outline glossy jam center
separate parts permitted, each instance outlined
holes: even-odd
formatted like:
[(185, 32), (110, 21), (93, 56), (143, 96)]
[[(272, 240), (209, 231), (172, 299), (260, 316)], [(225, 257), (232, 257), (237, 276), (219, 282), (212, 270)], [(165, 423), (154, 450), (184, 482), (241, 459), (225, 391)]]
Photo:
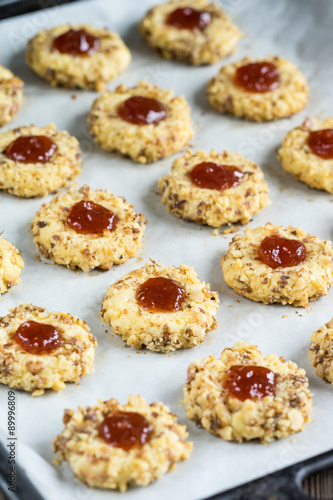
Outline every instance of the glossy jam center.
[(274, 395), (276, 391), (276, 378), (274, 372), (264, 367), (255, 365), (233, 365), (227, 372), (227, 377), (224, 385), (230, 395), (242, 401), (249, 399), (259, 399), (268, 395)]
[(14, 339), (17, 344), (25, 351), (31, 354), (47, 354), (51, 353), (60, 346), (62, 340), (60, 331), (55, 327), (51, 325), (32, 321), (28, 321), (21, 324), (16, 331)]
[(91, 54), (97, 51), (100, 46), (100, 42), (99, 38), (89, 33), (83, 29), (76, 30), (70, 29), (70, 30), (59, 36), (53, 40), (53, 47), (60, 52), (68, 54), (75, 56), (86, 56)]
[(14, 161), (22, 163), (46, 163), (52, 158), (57, 148), (57, 146), (52, 139), (46, 136), (20, 136), (7, 146), (5, 153), (7, 157)]
[(135, 448), (140, 448), (151, 438), (152, 428), (146, 418), (140, 414), (135, 412), (118, 412), (105, 418), (98, 428), (98, 434), (105, 442), (112, 446), (128, 450)]
[(276, 66), (270, 62), (257, 62), (245, 65), (238, 68), (235, 75), (235, 84), (248, 92), (261, 93), (272, 91), (280, 86), (280, 75)]
[(306, 249), (304, 244), (300, 241), (293, 239), (284, 238), (279, 236), (267, 236), (262, 241), (258, 249), (258, 258), (263, 263), (274, 269), (281, 267), (290, 267), (299, 265), (306, 259)]
[(315, 131), (310, 132), (308, 136), (307, 143), (313, 153), (320, 157), (324, 159), (333, 159), (333, 129), (325, 129), (321, 130)]
[(207, 25), (211, 23), (211, 14), (208, 12), (202, 11), (189, 7), (185, 7), (183, 8), (178, 8), (169, 14), (166, 20), (166, 24), (174, 27), (179, 29), (198, 30), (204, 30)]
[(222, 191), (237, 186), (241, 181), (244, 173), (236, 167), (228, 165), (221, 165), (210, 162), (202, 162), (194, 167), (190, 172), (189, 176), (192, 182), (199, 187), (207, 189), (213, 189)]
[(137, 301), (142, 308), (151, 312), (171, 312), (178, 311), (181, 307), (185, 299), (185, 289), (181, 287), (171, 279), (163, 277), (156, 277), (154, 278), (150, 278), (140, 285), (136, 294)]
[(80, 200), (81, 201), (73, 205), (70, 210), (67, 219), (67, 225), (78, 233), (83, 234), (93, 234), (102, 235), (105, 230), (114, 231), (119, 221), (119, 217), (111, 212), (111, 211), (104, 207), (91, 201)]
[(142, 125), (155, 124), (165, 119), (167, 115), (166, 109), (162, 103), (154, 99), (141, 96), (133, 96), (124, 101), (118, 108), (118, 114), (123, 120), (136, 125)]

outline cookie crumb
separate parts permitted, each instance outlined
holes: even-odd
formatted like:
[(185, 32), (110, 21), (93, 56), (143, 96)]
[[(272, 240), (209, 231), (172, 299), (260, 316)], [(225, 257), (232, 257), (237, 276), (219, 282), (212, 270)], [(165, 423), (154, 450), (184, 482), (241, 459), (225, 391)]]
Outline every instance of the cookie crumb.
[(224, 234), (226, 234), (235, 233), (239, 231), (239, 229), (238, 228), (234, 226), (231, 226), (229, 227), (224, 230)]

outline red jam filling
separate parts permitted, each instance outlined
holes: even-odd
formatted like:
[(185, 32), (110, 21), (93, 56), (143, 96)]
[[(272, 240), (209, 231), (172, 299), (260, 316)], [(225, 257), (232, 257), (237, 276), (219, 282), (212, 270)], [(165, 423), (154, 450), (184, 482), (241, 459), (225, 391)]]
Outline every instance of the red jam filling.
[(299, 265), (306, 259), (306, 249), (304, 244), (300, 241), (293, 239), (289, 239), (278, 236), (267, 236), (262, 241), (258, 249), (258, 257), (261, 262), (274, 269), (281, 267), (290, 267)]
[(333, 129), (321, 129), (323, 130), (314, 131), (310, 132), (308, 136), (307, 143), (310, 148), (312, 152), (323, 159), (333, 159)]
[(81, 201), (73, 205), (70, 210), (67, 219), (67, 225), (78, 233), (81, 234), (93, 234), (102, 235), (105, 230), (114, 231), (119, 221), (119, 217), (106, 208), (96, 203), (89, 201), (81, 200)]
[(7, 146), (5, 153), (7, 157), (16, 162), (28, 164), (29, 163), (45, 163), (51, 160), (57, 148), (57, 146), (53, 140), (46, 136), (34, 136), (21, 136), (16, 139)]
[(275, 90), (280, 86), (280, 75), (276, 66), (270, 62), (256, 62), (247, 64), (238, 68), (235, 75), (235, 84), (246, 91), (256, 93), (263, 93)]
[(141, 96), (133, 96), (124, 101), (118, 108), (118, 116), (125, 121), (137, 125), (141, 125), (156, 124), (165, 119), (167, 115), (166, 109), (162, 103), (154, 99)]
[(144, 416), (135, 412), (130, 412), (120, 411), (110, 416), (105, 418), (98, 428), (98, 434), (106, 443), (112, 446), (120, 448), (127, 451), (136, 448), (140, 448), (149, 441), (152, 433), (152, 427)]
[(20, 325), (16, 331), (14, 339), (17, 344), (25, 351), (31, 354), (49, 354), (56, 350), (60, 346), (62, 339), (59, 329), (51, 325), (32, 321), (26, 321)]
[(236, 167), (228, 165), (221, 165), (210, 162), (202, 162), (194, 167), (189, 174), (192, 183), (201, 188), (218, 190), (222, 191), (236, 186), (240, 183), (244, 174), (241, 170)]
[(99, 38), (89, 33), (83, 29), (76, 30), (70, 29), (70, 30), (59, 36), (53, 40), (53, 47), (60, 52), (68, 54), (75, 56), (88, 56), (97, 51), (100, 46), (100, 42)]
[(178, 8), (171, 12), (166, 19), (166, 24), (174, 27), (179, 29), (196, 30), (204, 30), (211, 21), (211, 14), (208, 12), (202, 11), (189, 7), (182, 8)]
[(273, 371), (261, 366), (253, 365), (234, 365), (229, 368), (227, 372), (227, 377), (224, 385), (230, 395), (242, 401), (249, 399), (259, 399), (266, 396), (275, 394), (276, 390), (276, 377)]
[(185, 289), (181, 287), (171, 279), (163, 277), (156, 277), (154, 278), (150, 278), (139, 286), (136, 294), (136, 298), (139, 304), (142, 308), (151, 312), (174, 312), (180, 309), (185, 299)]

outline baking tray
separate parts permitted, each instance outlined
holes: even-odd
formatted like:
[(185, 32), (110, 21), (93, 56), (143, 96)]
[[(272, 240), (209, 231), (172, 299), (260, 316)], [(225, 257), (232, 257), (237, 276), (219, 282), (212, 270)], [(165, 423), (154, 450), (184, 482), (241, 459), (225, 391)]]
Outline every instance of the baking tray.
[[(209, 67), (194, 68), (161, 59), (141, 41), (136, 24), (154, 1), (91, 0), (50, 9), (3, 21), (0, 26), (0, 61), (25, 81), (25, 102), (15, 120), (4, 129), (32, 123), (43, 126), (50, 122), (78, 137), (83, 151), (84, 169), (76, 181), (81, 185), (86, 182), (94, 188), (107, 188), (134, 204), (136, 210), (146, 214), (148, 221), (143, 248), (138, 257), (106, 273), (77, 273), (35, 260), (36, 251), (29, 231), (30, 221), (44, 199), (22, 200), (1, 193), (0, 226), (4, 236), (19, 248), (26, 264), (21, 283), (1, 298), (0, 315), (18, 303), (30, 301), (51, 310), (65, 310), (86, 320), (98, 340), (94, 373), (84, 378), (79, 386), (68, 385), (60, 394), (48, 393), (37, 399), (16, 390), (17, 412), (17, 459), (22, 469), (22, 486), (17, 488), (17, 498), (38, 498), (29, 488), (27, 481), (36, 486), (44, 499), (116, 498), (117, 493), (89, 489), (74, 480), (70, 470), (65, 466), (58, 470), (52, 466), (52, 440), (62, 430), (62, 410), (96, 402), (97, 398), (115, 397), (124, 403), (130, 393), (142, 395), (147, 401), (162, 400), (179, 416), (179, 422), (187, 424), (195, 447), (190, 459), (178, 465), (174, 471), (147, 488), (132, 488), (126, 494), (127, 499), (196, 500), (219, 494), (216, 498), (267, 498), (274, 493), (277, 498), (301, 498), (301, 480), (310, 471), (333, 465), (328, 451), (332, 446), (330, 421), (333, 409), (331, 387), (316, 377), (307, 354), (311, 333), (331, 318), (332, 291), (306, 310), (283, 306), (264, 306), (237, 296), (225, 285), (218, 261), (227, 248), (233, 234), (213, 236), (212, 229), (185, 222), (167, 214), (156, 193), (157, 179), (169, 171), (172, 158), (146, 167), (104, 152), (94, 145), (87, 131), (85, 120), (96, 93), (53, 89), (29, 71), (24, 62), (24, 48), (27, 40), (41, 29), (65, 22), (86, 22), (118, 31), (132, 51), (132, 64), (122, 75), (108, 85), (109, 90), (123, 82), (129, 86), (144, 78), (165, 88), (174, 88), (176, 94), (184, 94), (192, 109), (195, 133), (191, 146), (196, 149), (227, 148), (241, 153), (260, 164), (269, 185), (272, 205), (258, 214), (249, 225), (255, 227), (268, 221), (278, 224), (300, 226), (324, 239), (332, 239), (332, 195), (311, 190), (284, 173), (276, 159), (276, 152), (286, 132), (310, 115), (322, 117), (332, 114), (331, 86), (333, 70), (329, 63), (331, 59), (333, 8), (327, 0), (260, 1), (230, 0), (222, 3), (246, 35), (229, 61), (234, 61), (246, 55), (259, 56), (276, 53), (297, 63), (308, 78), (311, 91), (309, 106), (297, 116), (274, 123), (259, 124), (249, 123), (219, 114), (208, 106), (205, 95), (205, 85), (225, 62)], [(255, 443), (227, 443), (209, 434), (186, 419), (185, 409), (181, 402), (187, 367), (194, 359), (220, 352), (240, 339), (256, 343), (264, 353), (274, 352), (296, 362), (306, 369), (314, 397), (313, 418), (302, 433), (266, 446)], [(125, 273), (142, 265), (150, 258), (177, 265), (182, 263), (194, 266), (200, 278), (211, 283), (211, 289), (219, 291), (221, 303), (217, 316), (219, 327), (197, 348), (177, 352), (167, 356), (125, 348), (120, 338), (113, 335), (97, 317), (106, 288)], [(6, 422), (2, 411), (0, 426), (4, 443), (6, 438)], [(6, 404), (8, 389), (2, 385), (0, 392), (3, 409)], [(253, 480), (244, 491), (238, 486)]]
[(72, 2), (78, 0), (0, 0), (0, 20), (24, 14), (43, 9), (47, 8), (56, 7), (63, 4)]

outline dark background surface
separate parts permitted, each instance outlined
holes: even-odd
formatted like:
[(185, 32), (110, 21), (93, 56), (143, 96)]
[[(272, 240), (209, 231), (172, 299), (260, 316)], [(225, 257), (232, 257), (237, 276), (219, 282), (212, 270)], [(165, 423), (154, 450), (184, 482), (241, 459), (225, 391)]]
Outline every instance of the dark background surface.
[[(14, 16), (38, 10), (71, 2), (75, 1), (77, 0), (0, 0), (0, 20)], [(132, 1), (138, 1), (134, 0)]]

